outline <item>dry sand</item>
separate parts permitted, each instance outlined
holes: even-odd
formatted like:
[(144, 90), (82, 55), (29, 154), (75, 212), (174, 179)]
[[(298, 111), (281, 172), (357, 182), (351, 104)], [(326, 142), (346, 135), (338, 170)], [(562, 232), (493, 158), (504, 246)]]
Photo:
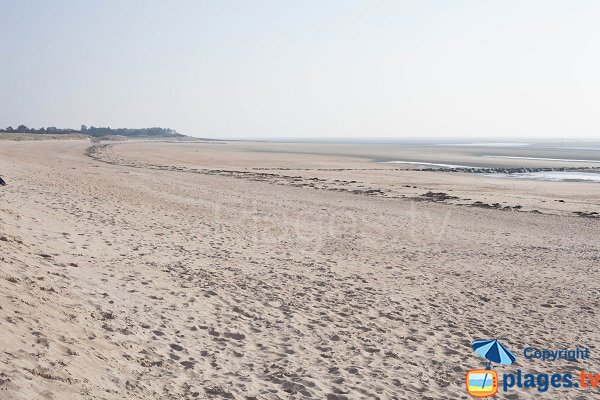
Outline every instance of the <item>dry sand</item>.
[[(520, 369), (530, 372), (600, 372), (596, 303), (600, 290), (597, 281), (600, 225), (597, 218), (579, 218), (574, 212), (600, 212), (600, 184), (510, 181), (458, 173), (399, 171), (401, 167), (374, 162), (393, 155), (385, 146), (372, 149), (295, 144), (241, 143), (182, 144), (127, 143), (96, 147), (88, 156), (86, 141), (47, 141), (39, 142), (3, 142), (0, 146), (0, 173), (10, 185), (0, 189), (0, 399), (465, 399), (464, 372), (484, 365), (469, 347), (475, 338), (498, 338), (517, 354), (517, 364), (497, 371)], [(523, 360), (521, 350), (528, 345), (544, 348), (588, 346), (593, 354), (586, 365)], [(540, 398), (538, 392), (514, 389), (505, 398)], [(467, 155), (450, 150), (438, 160), (464, 162)], [(561, 399), (581, 399), (582, 391), (558, 390)]]

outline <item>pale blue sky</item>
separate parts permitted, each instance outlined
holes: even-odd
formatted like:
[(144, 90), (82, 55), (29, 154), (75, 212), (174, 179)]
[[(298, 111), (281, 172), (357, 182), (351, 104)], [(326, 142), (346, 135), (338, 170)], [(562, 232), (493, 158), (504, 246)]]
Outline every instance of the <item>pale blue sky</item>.
[(172, 1), (15, 1), (0, 0), (0, 89), (0, 126), (14, 125), (76, 127), (83, 123), (98, 126), (127, 127), (163, 126), (196, 136), (232, 138), (259, 137), (345, 137), (411, 138), (418, 137), (544, 137), (553, 138), (600, 137), (600, 1), (486, 1), (482, 0), (464, 1)]

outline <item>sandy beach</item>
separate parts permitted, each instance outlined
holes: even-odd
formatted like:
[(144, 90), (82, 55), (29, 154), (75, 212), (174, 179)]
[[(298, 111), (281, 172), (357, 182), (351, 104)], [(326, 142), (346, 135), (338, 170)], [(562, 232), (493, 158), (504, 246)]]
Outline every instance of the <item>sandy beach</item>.
[[(126, 142), (93, 145), (86, 140), (28, 142), (3, 141), (0, 145), (0, 174), (9, 184), (0, 188), (0, 399), (467, 399), (464, 384), (466, 370), (484, 366), (469, 346), (476, 338), (498, 338), (518, 355), (515, 366), (529, 372), (573, 372), (582, 366), (567, 362), (524, 361), (520, 352), (526, 346), (556, 347), (585, 346), (596, 354), (599, 317), (596, 308), (598, 290), (600, 183), (554, 182), (507, 179), (460, 172), (414, 171), (415, 165), (386, 163), (397, 160), (507, 168), (570, 166), (568, 162), (500, 157), (564, 158), (560, 151), (448, 146), (437, 148), (380, 145), (236, 142), (186, 143)], [(515, 388), (502, 398), (539, 398), (539, 392)], [(563, 399), (580, 399), (582, 391), (554, 390)], [(595, 355), (584, 365), (587, 371), (600, 372), (600, 359)], [(595, 155), (591, 150), (568, 156), (586, 161)], [(599, 164), (579, 162), (577, 166), (595, 167)]]

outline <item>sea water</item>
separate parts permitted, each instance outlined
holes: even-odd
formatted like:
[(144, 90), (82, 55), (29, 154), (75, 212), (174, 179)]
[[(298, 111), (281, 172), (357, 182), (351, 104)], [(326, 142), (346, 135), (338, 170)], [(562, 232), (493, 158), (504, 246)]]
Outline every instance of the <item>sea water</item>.
[(384, 163), (399, 164), (406, 164), (419, 165), (427, 167), (433, 167), (453, 169), (459, 168), (474, 169), (480, 169), (480, 167), (469, 166), (461, 165), (450, 164), (436, 163), (425, 162), (415, 161), (404, 161), (397, 160), (393, 161), (388, 161)]
[(533, 157), (511, 156), (484, 155), (483, 157), (491, 158), (512, 159), (534, 160), (549, 161), (567, 162), (588, 163), (600, 163), (600, 160), (578, 159), (573, 159), (553, 158)]
[(600, 173), (572, 171), (538, 171), (536, 172), (510, 173), (486, 173), (482, 175), (493, 177), (502, 178), (523, 179), (544, 181), (571, 182), (596, 182), (600, 183)]

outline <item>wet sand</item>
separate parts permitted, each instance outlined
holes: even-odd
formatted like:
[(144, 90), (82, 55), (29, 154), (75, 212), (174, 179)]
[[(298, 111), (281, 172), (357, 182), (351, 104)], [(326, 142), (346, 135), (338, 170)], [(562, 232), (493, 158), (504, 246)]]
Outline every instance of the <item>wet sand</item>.
[[(595, 183), (506, 180), (472, 174), (409, 170), (411, 166), (383, 164), (384, 159), (422, 157), (419, 161), (462, 164), (479, 160), (482, 149), (450, 149), (426, 154), (424, 149), (401, 150), (378, 146), (249, 143), (122, 143), (89, 149), (87, 141), (6, 142), (0, 145), (0, 173), (10, 185), (0, 189), (0, 343), (0, 399), (121, 399), (125, 398), (168, 399), (423, 399), (468, 398), (464, 389), (465, 371), (484, 365), (469, 347), (474, 338), (498, 338), (518, 355), (516, 367), (531, 372), (575, 372), (581, 366), (566, 362), (525, 361), (520, 355), (524, 347), (591, 347), (592, 357), (584, 367), (591, 372), (600, 371), (595, 344), (599, 339), (595, 303), (599, 293), (596, 277), (599, 254), (600, 185)], [(496, 158), (487, 162), (494, 165), (548, 165), (549, 161)], [(527, 398), (535, 392), (515, 388), (508, 398)], [(556, 391), (565, 399), (581, 398), (582, 391)], [(531, 157), (563, 158), (541, 150)]]

